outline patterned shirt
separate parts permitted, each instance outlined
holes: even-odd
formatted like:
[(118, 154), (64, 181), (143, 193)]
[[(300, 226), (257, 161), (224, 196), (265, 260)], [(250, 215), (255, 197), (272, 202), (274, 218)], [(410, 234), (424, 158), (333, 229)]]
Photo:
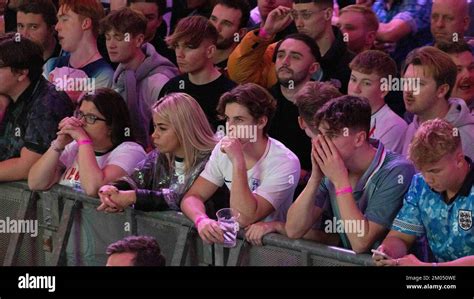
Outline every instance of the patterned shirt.
[(389, 10), (386, 6), (387, 0), (376, 0), (371, 8), (377, 16), (380, 23), (388, 23), (394, 19), (399, 19), (404, 21), (411, 27), (411, 34), (399, 40), (396, 47), (395, 51), (391, 54), (399, 66), (403, 60), (411, 50), (429, 43), (432, 39), (430, 28), (432, 0), (395, 0), (392, 6)]
[(386, 0), (376, 0), (372, 8), (381, 23), (388, 23), (394, 19), (400, 19), (406, 21), (412, 30), (413, 34), (422, 29), (430, 28), (431, 14), (431, 0), (403, 0), (395, 1), (389, 11), (385, 6)]
[(474, 229), (472, 229), (474, 205), (474, 164), (466, 157), (470, 164), (470, 170), (463, 183), (459, 191), (454, 198), (449, 204), (445, 202), (444, 195), (431, 189), (420, 174), (414, 175), (410, 188), (405, 197), (403, 206), (393, 223), (392, 229), (406, 234), (420, 236), (426, 234), (428, 241), (430, 247), (437, 260), (441, 262), (454, 260), (465, 256), (474, 255)]
[(73, 114), (73, 105), (70, 99), (64, 92), (56, 90), (54, 85), (41, 77), (38, 81), (31, 83), (29, 87), (24, 91), (16, 101), (9, 104), (4, 119), (0, 125), (0, 161), (20, 157), (20, 152), (23, 147), (35, 153), (42, 154), (47, 151), (52, 140), (56, 138), (56, 134), (59, 122), (65, 117)]

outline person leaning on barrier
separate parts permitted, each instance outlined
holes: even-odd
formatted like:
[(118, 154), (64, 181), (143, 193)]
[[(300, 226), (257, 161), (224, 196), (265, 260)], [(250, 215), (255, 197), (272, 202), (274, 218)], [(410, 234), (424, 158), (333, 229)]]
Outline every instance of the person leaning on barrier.
[(45, 190), (57, 183), (75, 188), (80, 188), (89, 196), (97, 196), (98, 191), (101, 186), (122, 176), (132, 173), (135, 166), (146, 157), (142, 147), (134, 141), (133, 135), (130, 131), (130, 120), (126, 104), (122, 97), (116, 92), (107, 88), (101, 88), (90, 94), (85, 95), (79, 102), (79, 107), (73, 117), (65, 117), (59, 124), (59, 130), (55, 139), (45, 154), (33, 165), (28, 176), (28, 184), (31, 190)]
[[(452, 125), (444, 120), (438, 118), (423, 123), (417, 131), (409, 147), (409, 157), (420, 172), (414, 176), (402, 207), (394, 221), (391, 230), (378, 250), (390, 256), (385, 260), (380, 254), (374, 254), (373, 258), (376, 265), (403, 266), (474, 266), (474, 235), (473, 222), (474, 200), (474, 165), (470, 158), (464, 154), (460, 136)], [(408, 251), (415, 241), (416, 237), (426, 235), (431, 249), (438, 263), (428, 263), (419, 261), (413, 254), (407, 255)]]
[(185, 215), (194, 222), (200, 236), (207, 243), (224, 243), (223, 233), (217, 222), (206, 216), (204, 203), (214, 194), (219, 187), (225, 184), (230, 191), (230, 207), (241, 213), (238, 219), (240, 226), (244, 227), (260, 221), (285, 221), (287, 210), (292, 201), (294, 192), (298, 182), (300, 170), (300, 166), (298, 158), (280, 142), (267, 136), (268, 126), (276, 107), (276, 101), (267, 90), (253, 83), (241, 85), (222, 95), (217, 109), (220, 115), (226, 119), (226, 130), (228, 134), (216, 145), (204, 170), (191, 187), (181, 203), (181, 208)]
[(31, 167), (47, 150), (55, 136), (56, 129), (61, 119), (73, 113), (73, 106), (68, 97), (64, 92), (59, 91), (42, 77), (43, 56), (41, 47), (32, 41), (18, 34), (12, 33), (0, 37), (0, 84), (1, 110), (5, 109), (4, 116), (0, 124), (0, 181), (10, 181), (26, 179)]
[(184, 93), (171, 93), (156, 103), (153, 109), (153, 117), (155, 130), (152, 136), (156, 149), (148, 154), (147, 158), (139, 164), (132, 175), (100, 188), (99, 194), (102, 204), (98, 209), (108, 212), (118, 212), (131, 205), (136, 209), (148, 211), (173, 209), (179, 210), (180, 201), (203, 169), (217, 141), (214, 137), (209, 123), (203, 111), (195, 99)]
[(367, 99), (353, 96), (343, 96), (332, 100), (319, 109), (315, 117), (318, 134), (312, 141), (312, 172), (306, 187), (289, 209), (285, 229), (290, 238), (306, 238), (324, 242), (332, 242), (334, 234), (338, 233), (344, 247), (352, 249), (357, 253), (366, 252), (384, 237), (401, 206), (403, 197), (409, 186), (410, 181), (415, 171), (413, 166), (401, 156), (385, 149), (381, 141), (368, 139), (370, 124), (371, 109)]
[(161, 252), (160, 246), (155, 238), (148, 236), (130, 236), (113, 243), (108, 246), (106, 253), (108, 257), (106, 266), (152, 266), (156, 267), (165, 266), (166, 261)]
[[(328, 82), (317, 82), (311, 81), (304, 84), (304, 85), (294, 97), (298, 112), (298, 122), (301, 130), (305, 132), (308, 138), (314, 138), (319, 133), (314, 130), (314, 117), (318, 109), (331, 99), (343, 96), (335, 86)], [(248, 241), (254, 245), (262, 245), (262, 239), (264, 235), (275, 232), (286, 235), (285, 226), (285, 222), (275, 221), (270, 222), (262, 222), (251, 225), (247, 227), (245, 236)], [(306, 184), (310, 176), (311, 172), (309, 172), (303, 179), (304, 183)]]

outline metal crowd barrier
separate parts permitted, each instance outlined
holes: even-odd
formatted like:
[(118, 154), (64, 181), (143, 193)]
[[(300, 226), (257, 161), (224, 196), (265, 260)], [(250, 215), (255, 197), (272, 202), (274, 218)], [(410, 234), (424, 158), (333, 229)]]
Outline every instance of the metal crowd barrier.
[(263, 239), (264, 246), (253, 246), (243, 240), (243, 231), (240, 232), (236, 247), (230, 249), (224, 248), (220, 245), (209, 245), (202, 242), (192, 224), (182, 213), (173, 211), (159, 212), (144, 212), (126, 209), (124, 213), (110, 214), (96, 211), (100, 201), (67, 187), (56, 185), (51, 190), (42, 192), (31, 192), (25, 182), (0, 183), (0, 221), (15, 220), (38, 220), (38, 235), (12, 231), (0, 231), (0, 263), (6, 266), (102, 266), (106, 264), (107, 257), (105, 252), (108, 245), (128, 235), (149, 235), (157, 238), (168, 265), (175, 266), (332, 266), (373, 265), (369, 254), (356, 254), (352, 251), (328, 246), (305, 240), (292, 240), (278, 234), (268, 234)]

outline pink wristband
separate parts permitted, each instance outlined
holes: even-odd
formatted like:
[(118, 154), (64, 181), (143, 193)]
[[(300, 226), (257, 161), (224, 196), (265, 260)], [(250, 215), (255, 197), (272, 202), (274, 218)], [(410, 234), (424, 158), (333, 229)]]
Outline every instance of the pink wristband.
[(350, 186), (336, 190), (336, 196), (337, 196), (348, 193), (352, 193), (353, 191), (351, 186)]
[(198, 228), (198, 225), (202, 220), (207, 219), (209, 218), (206, 216), (199, 216), (195, 222), (195, 227)]
[(77, 142), (79, 146), (82, 145), (88, 144), (92, 144), (92, 140), (88, 139), (83, 139), (85, 140), (80, 140)]
[(259, 37), (261, 37), (265, 39), (266, 37), (267, 39), (269, 35), (268, 34), (264, 28), (265, 27), (261, 27), (259, 30)]

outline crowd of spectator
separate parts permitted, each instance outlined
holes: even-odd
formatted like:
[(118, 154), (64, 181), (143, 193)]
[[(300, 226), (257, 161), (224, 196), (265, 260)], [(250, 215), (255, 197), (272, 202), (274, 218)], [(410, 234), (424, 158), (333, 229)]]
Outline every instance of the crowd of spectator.
[[(224, 234), (208, 204), (217, 199), (240, 213), (239, 222), (249, 243), (259, 247), (265, 234), (278, 233), (293, 239), (307, 239), (364, 253), (377, 249), (372, 258), (377, 265), (474, 265), (474, 48), (469, 33), (471, 3), (466, 0), (293, 0), (196, 0), (176, 1), (154, 0), (107, 1), (93, 0), (13, 0), (0, 2), (0, 182), (27, 180), (30, 190), (46, 190), (59, 183), (98, 199), (100, 212), (119, 213), (128, 208), (146, 211), (180, 210), (193, 222), (200, 237), (207, 243), (224, 243)], [(108, 265), (145, 265), (162, 266), (165, 262), (156, 240), (139, 235), (110, 245)], [(415, 255), (421, 245), (432, 254), (428, 258)], [(343, 231), (334, 231), (335, 223), (345, 223)]]

